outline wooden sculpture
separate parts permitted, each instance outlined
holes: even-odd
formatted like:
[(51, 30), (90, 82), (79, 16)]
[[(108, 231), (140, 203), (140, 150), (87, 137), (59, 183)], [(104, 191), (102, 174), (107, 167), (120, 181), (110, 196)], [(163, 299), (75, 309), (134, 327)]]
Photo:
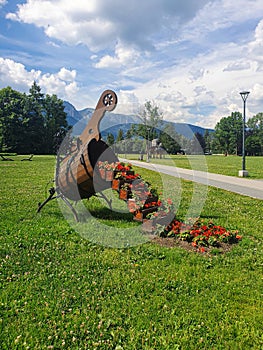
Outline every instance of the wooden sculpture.
[(100, 123), (106, 111), (113, 111), (117, 104), (117, 95), (111, 90), (107, 90), (102, 93), (92, 116), (81, 135), (76, 139), (66, 154), (59, 154), (57, 157), (57, 162), (55, 178), (55, 186), (49, 190), (50, 196), (41, 204), (39, 204), (38, 213), (49, 200), (61, 197), (72, 210), (76, 217), (76, 214), (68, 199), (76, 201), (89, 197), (105, 189), (109, 184), (101, 180), (100, 176), (95, 176), (96, 168), (96, 163), (100, 160), (102, 161), (117, 162), (118, 158), (105, 142), (101, 140), (101, 136), (99, 128)]

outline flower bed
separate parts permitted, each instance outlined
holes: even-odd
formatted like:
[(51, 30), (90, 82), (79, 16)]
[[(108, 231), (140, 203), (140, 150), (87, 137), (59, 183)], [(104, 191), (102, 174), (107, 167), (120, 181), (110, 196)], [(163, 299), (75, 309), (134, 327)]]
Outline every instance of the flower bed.
[(175, 238), (179, 240), (188, 242), (193, 247), (197, 250), (201, 252), (205, 252), (208, 248), (215, 247), (217, 248), (222, 246), (222, 244), (232, 244), (237, 243), (243, 238), (239, 234), (237, 230), (228, 230), (222, 226), (216, 225), (212, 222), (206, 224), (199, 220), (196, 221), (193, 225), (184, 223), (176, 219), (174, 219), (169, 225), (161, 227), (158, 223), (155, 227), (157, 233), (160, 237), (167, 238)]
[(210, 222), (206, 224), (198, 219), (194, 224), (189, 224), (182, 222), (176, 218), (174, 205), (171, 199), (160, 200), (157, 191), (147, 182), (142, 179), (139, 174), (134, 174), (130, 164), (126, 165), (122, 163), (116, 163), (114, 171), (114, 178), (112, 182), (112, 188), (119, 192), (119, 198), (126, 201), (129, 210), (134, 216), (134, 220), (142, 222), (142, 227), (143, 231), (153, 234), (157, 237), (170, 239), (186, 243), (193, 249), (199, 252), (205, 252), (213, 247), (217, 248), (239, 242), (242, 238), (237, 231), (230, 231), (223, 227)]

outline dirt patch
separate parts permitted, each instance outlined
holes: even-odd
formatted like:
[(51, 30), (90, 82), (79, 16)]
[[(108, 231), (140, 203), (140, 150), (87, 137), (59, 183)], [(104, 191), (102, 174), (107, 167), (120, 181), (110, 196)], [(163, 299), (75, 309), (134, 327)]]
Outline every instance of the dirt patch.
[(221, 254), (228, 252), (233, 248), (233, 244), (219, 243), (221, 244), (217, 247), (204, 247), (204, 249), (197, 248), (191, 245), (193, 244), (174, 238), (172, 238), (168, 237), (164, 238), (154, 235), (149, 235), (149, 238), (152, 243), (157, 244), (163, 247), (170, 248), (178, 247), (184, 249), (188, 251), (195, 252), (202, 254)]

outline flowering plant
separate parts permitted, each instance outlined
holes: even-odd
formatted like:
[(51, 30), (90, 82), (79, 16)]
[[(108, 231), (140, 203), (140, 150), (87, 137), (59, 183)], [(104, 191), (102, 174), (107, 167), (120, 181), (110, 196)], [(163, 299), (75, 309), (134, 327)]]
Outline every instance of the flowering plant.
[(109, 171), (113, 171), (115, 169), (116, 165), (114, 162), (110, 163), (107, 162), (105, 165), (105, 170)]
[(151, 213), (147, 215), (148, 220), (149, 219), (153, 219), (156, 218), (170, 215), (174, 214), (175, 210), (174, 204), (170, 198), (169, 198), (165, 200), (164, 199), (160, 200), (160, 198), (156, 203), (156, 204), (158, 207), (157, 211), (155, 213)]
[(128, 164), (123, 163), (125, 162), (117, 162), (115, 165), (115, 170), (119, 172), (124, 172), (131, 171), (132, 169), (132, 164), (128, 163)]
[(123, 183), (120, 188), (120, 190), (127, 190), (125, 191), (129, 190), (130, 192), (131, 188), (131, 187), (129, 183)]
[(101, 169), (105, 167), (105, 163), (109, 163), (107, 161), (103, 162), (102, 161), (98, 161), (98, 163), (97, 164), (99, 169)]
[(205, 225), (202, 221), (198, 220), (193, 225), (184, 223), (175, 219), (166, 227), (164, 229), (161, 235), (164, 237), (177, 237), (181, 240), (185, 240), (192, 244), (193, 247), (198, 248), (203, 247), (202, 251), (205, 251), (205, 247), (211, 246), (216, 247), (220, 246), (221, 241), (222, 242), (230, 244), (236, 243), (242, 239), (242, 236), (238, 235), (238, 231), (230, 231), (223, 227), (218, 225), (214, 225), (212, 221)]
[(120, 198), (126, 201), (130, 212), (132, 212), (135, 220), (143, 222), (143, 229), (153, 232), (153, 230), (161, 237), (173, 237), (183, 241), (186, 241), (200, 252), (205, 252), (208, 247), (217, 247), (224, 242), (229, 244), (239, 242), (242, 238), (237, 231), (231, 231), (219, 225), (214, 225), (212, 221), (207, 224), (197, 218), (194, 222), (194, 224), (181, 222), (175, 216), (175, 207), (173, 201), (169, 198), (160, 200), (157, 190), (148, 182), (143, 180), (139, 174), (135, 174), (131, 169), (131, 164), (126, 165), (120, 162), (115, 165), (115, 182), (118, 178), (119, 186), (117, 189), (119, 192)]

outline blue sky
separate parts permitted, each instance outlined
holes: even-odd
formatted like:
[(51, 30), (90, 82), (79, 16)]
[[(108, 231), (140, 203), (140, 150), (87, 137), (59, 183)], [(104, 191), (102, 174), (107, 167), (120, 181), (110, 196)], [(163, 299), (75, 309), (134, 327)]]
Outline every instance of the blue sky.
[(131, 1), (115, 0), (0, 0), (0, 88), (10, 86), (14, 89), (27, 92), (35, 79), (44, 93), (54, 94), (71, 103), (79, 110), (88, 107), (94, 107), (102, 91), (109, 88), (117, 92), (119, 104), (117, 112), (135, 113), (146, 100), (154, 101), (163, 113), (164, 119), (176, 122), (186, 122), (206, 127), (214, 127), (219, 120), (235, 111), (242, 112), (243, 102), (238, 92), (249, 89), (250, 93), (247, 103), (247, 117), (263, 111), (263, 0), (155, 0)]

